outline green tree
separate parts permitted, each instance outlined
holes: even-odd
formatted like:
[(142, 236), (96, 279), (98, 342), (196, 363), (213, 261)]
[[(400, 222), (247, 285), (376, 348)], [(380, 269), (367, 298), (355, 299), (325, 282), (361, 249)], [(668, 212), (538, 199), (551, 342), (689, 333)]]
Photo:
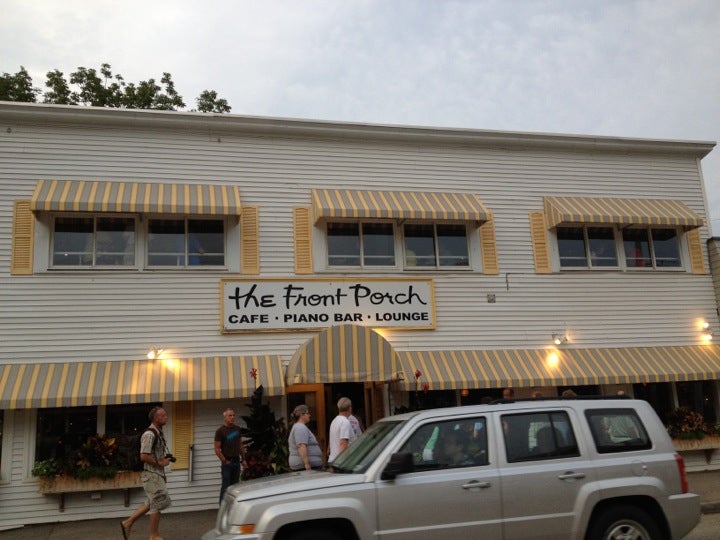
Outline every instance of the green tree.
[[(48, 90), (43, 95), (44, 103), (55, 104), (136, 109), (179, 110), (186, 108), (182, 97), (176, 89), (170, 73), (164, 72), (158, 84), (154, 78), (133, 83), (127, 83), (122, 75), (113, 73), (110, 64), (102, 63), (99, 71), (94, 68), (79, 67), (69, 75), (69, 80), (60, 70), (56, 69), (47, 73), (45, 85)], [(32, 79), (22, 66), (17, 74), (4, 73), (0, 79), (0, 100), (11, 101), (36, 102), (41, 90), (32, 86)], [(200, 112), (229, 112), (231, 108), (225, 99), (218, 98), (217, 92), (205, 90), (197, 99)]]
[(4, 73), (0, 77), (0, 100), (4, 101), (27, 102), (36, 102), (41, 89), (33, 87), (32, 80), (24, 66), (21, 66), (19, 71), (16, 74)]
[(201, 112), (226, 113), (230, 112), (231, 108), (226, 100), (217, 97), (217, 91), (204, 90), (196, 100), (197, 106), (197, 110)]

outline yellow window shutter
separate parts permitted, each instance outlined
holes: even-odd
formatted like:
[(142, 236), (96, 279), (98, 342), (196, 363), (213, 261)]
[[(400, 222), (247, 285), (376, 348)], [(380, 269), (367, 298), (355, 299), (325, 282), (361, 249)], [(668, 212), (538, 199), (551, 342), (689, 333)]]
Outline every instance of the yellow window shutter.
[(30, 208), (30, 201), (14, 201), (11, 267), (11, 275), (31, 275), (33, 271), (34, 224), (35, 219)]
[(686, 235), (688, 243), (689, 252), (690, 256), (691, 270), (693, 274), (705, 274), (707, 273), (704, 262), (701, 238), (700, 237), (700, 232), (699, 227), (691, 230), (687, 231)]
[(310, 207), (294, 207), (293, 212), (294, 238), (295, 258), (295, 274), (313, 274), (312, 245), (311, 212)]
[(538, 211), (534, 211), (529, 214), (535, 269), (536, 273), (551, 273), (552, 271), (550, 260), (549, 249), (547, 237), (544, 212)]
[(171, 465), (173, 470), (186, 469), (189, 467), (190, 459), (190, 445), (193, 444), (193, 403), (190, 401), (183, 401), (174, 403), (174, 411), (172, 420), (173, 424), (173, 441), (171, 451), (178, 460)]
[(492, 215), (488, 215), (488, 219), (480, 228), (480, 235), (482, 258), (482, 268), (484, 274), (495, 275), (499, 273), (495, 234), (494, 220)]
[(241, 233), (241, 273), (244, 274), (256, 275), (260, 273), (259, 252), (259, 214), (258, 207), (252, 206), (242, 206), (242, 211), (240, 219)]

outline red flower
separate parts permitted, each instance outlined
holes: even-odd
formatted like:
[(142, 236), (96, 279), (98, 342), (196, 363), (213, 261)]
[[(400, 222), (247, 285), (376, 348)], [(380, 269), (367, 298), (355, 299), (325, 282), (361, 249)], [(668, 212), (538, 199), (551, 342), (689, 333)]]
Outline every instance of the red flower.
[(429, 385), (428, 383), (424, 383), (423, 386), (423, 391), (427, 393), (429, 390)]
[(256, 368), (253, 368), (249, 373), (251, 377), (255, 380), (257, 380), (257, 377), (258, 373)]
[(414, 374), (414, 375), (416, 379), (421, 377), (422, 375), (422, 374), (417, 368)]

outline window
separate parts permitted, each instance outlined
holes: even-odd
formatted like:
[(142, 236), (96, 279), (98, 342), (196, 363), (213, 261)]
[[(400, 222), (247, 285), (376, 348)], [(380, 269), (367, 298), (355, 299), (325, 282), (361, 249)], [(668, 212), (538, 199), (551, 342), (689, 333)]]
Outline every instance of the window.
[(97, 433), (97, 411), (95, 407), (74, 407), (70, 408), (60, 408), (40, 409), (38, 412), (35, 460), (39, 461), (52, 458), (63, 459), (69, 457), (85, 443), (88, 437)]
[(394, 226), (390, 223), (327, 223), (328, 261), (328, 266), (359, 266), (363, 267), (378, 266), (395, 266)]
[(508, 463), (517, 462), (579, 456), (579, 452), (576, 439), (568, 415), (560, 410), (551, 412), (505, 415), (501, 416)]
[(54, 221), (54, 230), (52, 246), (52, 265), (56, 267), (124, 267), (136, 265), (135, 248), (135, 219), (130, 217), (56, 217)]
[(469, 253), (466, 226), (462, 224), (405, 224), (403, 229), (405, 268), (424, 267), (469, 267)]
[(681, 267), (678, 236), (676, 229), (658, 228), (630, 228), (622, 231), (627, 268), (674, 268)]
[(486, 423), (486, 417), (477, 417), (426, 424), (419, 427), (402, 446), (400, 452), (412, 453), (415, 470), (428, 470), (444, 468), (457, 468), (482, 465), (488, 465), (488, 445)]
[(611, 453), (647, 449), (651, 447), (651, 442), (643, 425), (636, 413), (633, 409), (599, 409), (595, 410), (587, 410), (585, 413), (598, 453)]
[(39, 409), (37, 417), (37, 431), (35, 461), (55, 458), (61, 460), (71, 457), (86, 442), (88, 437), (97, 434), (100, 430), (118, 440), (118, 453), (121, 460), (132, 445), (132, 438), (139, 435), (150, 423), (148, 415), (151, 408), (160, 403), (144, 403), (106, 406), (104, 428), (99, 428), (98, 408), (94, 407), (72, 407)]
[(181, 267), (202, 265), (207, 266), (223, 266), (225, 262), (225, 243), (224, 220), (174, 219), (167, 220), (161, 219), (151, 219), (148, 223), (148, 266), (164, 266)]
[(618, 260), (614, 229), (610, 227), (593, 227), (582, 226), (578, 227), (558, 227), (557, 232), (558, 249), (561, 268), (597, 268), (618, 267)]

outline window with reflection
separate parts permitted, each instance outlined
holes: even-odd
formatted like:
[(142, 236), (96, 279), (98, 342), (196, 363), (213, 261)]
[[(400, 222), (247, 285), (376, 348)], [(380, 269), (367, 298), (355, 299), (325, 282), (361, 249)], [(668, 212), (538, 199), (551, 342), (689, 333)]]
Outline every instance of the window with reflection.
[(449, 267), (469, 267), (469, 253), (466, 224), (405, 224), (403, 228), (404, 252), (404, 262), (406, 268), (424, 267), (428, 268)]
[(599, 268), (618, 267), (618, 259), (614, 227), (598, 227), (580, 226), (578, 227), (558, 227), (557, 235), (558, 250), (561, 268)]
[(627, 267), (632, 268), (681, 268), (681, 263), (678, 234), (676, 229), (668, 228), (627, 228), (622, 231), (624, 249)]
[(134, 266), (136, 262), (135, 234), (136, 230), (135, 219), (131, 217), (111, 217), (92, 216), (88, 217), (55, 217), (54, 224), (52, 246), (52, 267), (121, 267)]
[(396, 266), (394, 241), (395, 235), (393, 223), (356, 223), (332, 222), (327, 224), (328, 266), (351, 266), (362, 267), (385, 266)]
[(223, 220), (177, 219), (151, 219), (148, 223), (148, 237), (147, 260), (148, 266), (194, 267), (199, 266), (223, 266), (225, 262), (225, 236)]

